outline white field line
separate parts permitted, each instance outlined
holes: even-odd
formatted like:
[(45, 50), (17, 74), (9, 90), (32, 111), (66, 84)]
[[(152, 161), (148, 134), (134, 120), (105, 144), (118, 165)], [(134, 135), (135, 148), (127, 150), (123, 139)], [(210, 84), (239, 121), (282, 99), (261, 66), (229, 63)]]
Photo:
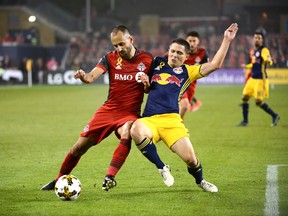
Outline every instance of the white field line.
[(288, 166), (288, 164), (280, 164), (276, 165), (268, 165), (267, 168), (267, 178), (266, 195), (265, 212), (265, 216), (279, 216), (279, 201), (278, 182), (278, 167), (281, 166)]

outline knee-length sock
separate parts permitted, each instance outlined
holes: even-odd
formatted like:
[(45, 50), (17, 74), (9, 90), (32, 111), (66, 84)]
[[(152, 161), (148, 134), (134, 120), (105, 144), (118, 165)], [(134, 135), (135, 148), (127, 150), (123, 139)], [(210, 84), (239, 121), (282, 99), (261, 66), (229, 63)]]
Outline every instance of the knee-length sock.
[(194, 177), (197, 184), (200, 184), (203, 179), (203, 173), (202, 166), (199, 160), (198, 159), (197, 165), (193, 167), (187, 167), (188, 172)]
[(115, 177), (118, 172), (124, 163), (129, 154), (131, 147), (131, 139), (120, 139), (120, 142), (115, 150), (113, 154), (112, 161), (111, 159), (110, 165), (106, 174), (106, 176), (111, 176)]
[(138, 144), (136, 144), (137, 147), (147, 159), (153, 163), (158, 169), (162, 169), (165, 165), (160, 158), (157, 152), (156, 146), (155, 145), (150, 138), (146, 137)]
[(249, 108), (249, 104), (247, 103), (243, 103), (242, 105), (242, 109), (243, 121), (248, 123), (248, 118)]
[(71, 154), (71, 152), (69, 152), (66, 156), (63, 162), (62, 163), (60, 170), (60, 171), (57, 176), (56, 178), (56, 182), (62, 175), (65, 175), (70, 174), (73, 169), (77, 164), (79, 161), (81, 157), (76, 157)]
[(260, 105), (260, 109), (261, 108), (266, 112), (272, 116), (273, 118), (277, 116), (277, 114), (269, 107), (267, 103), (262, 103), (264, 104)]

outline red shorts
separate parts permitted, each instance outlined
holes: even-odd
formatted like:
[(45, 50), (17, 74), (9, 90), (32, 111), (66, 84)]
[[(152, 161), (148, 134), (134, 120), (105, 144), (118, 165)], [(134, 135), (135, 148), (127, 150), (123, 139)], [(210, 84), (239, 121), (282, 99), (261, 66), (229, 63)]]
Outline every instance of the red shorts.
[(123, 125), (128, 121), (133, 121), (137, 120), (140, 116), (134, 113), (116, 110), (111, 110), (104, 106), (101, 106), (96, 112), (93, 116), (90, 121), (85, 127), (80, 135), (80, 136), (85, 137), (94, 138), (95, 140), (95, 145), (99, 143), (108, 136), (109, 136), (114, 130), (116, 135), (119, 139), (119, 134), (116, 132), (119, 127)]
[(182, 99), (185, 98), (187, 98), (189, 102), (190, 103), (191, 103), (194, 97), (195, 93), (196, 85), (197, 81), (196, 80), (192, 82), (187, 90), (182, 97)]

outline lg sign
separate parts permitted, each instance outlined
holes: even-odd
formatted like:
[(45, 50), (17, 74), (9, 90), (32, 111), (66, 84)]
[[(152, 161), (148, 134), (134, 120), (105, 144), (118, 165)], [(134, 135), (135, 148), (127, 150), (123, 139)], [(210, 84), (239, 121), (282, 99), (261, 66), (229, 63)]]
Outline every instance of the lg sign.
[(82, 84), (81, 80), (77, 79), (76, 80), (73, 76), (75, 72), (74, 70), (68, 70), (70, 71), (66, 71), (63, 73), (49, 73), (47, 76), (47, 84), (52, 85), (60, 85), (65, 84), (69, 85)]
[[(73, 76), (75, 72), (74, 70), (67, 70), (69, 71), (61, 72), (60, 71), (54, 72), (48, 72), (47, 71), (46, 76), (43, 81), (49, 85), (76, 85), (83, 84), (80, 79), (75, 79)], [(140, 76), (145, 73), (142, 72), (138, 72), (135, 77), (133, 75), (129, 74), (115, 74), (114, 79), (119, 80), (127, 81), (128, 80), (133, 80), (134, 78), (137, 82), (141, 82), (140, 77)], [(108, 74), (107, 73), (105, 73), (102, 79), (99, 79), (95, 82), (99, 83), (103, 83), (108, 84), (109, 82)]]

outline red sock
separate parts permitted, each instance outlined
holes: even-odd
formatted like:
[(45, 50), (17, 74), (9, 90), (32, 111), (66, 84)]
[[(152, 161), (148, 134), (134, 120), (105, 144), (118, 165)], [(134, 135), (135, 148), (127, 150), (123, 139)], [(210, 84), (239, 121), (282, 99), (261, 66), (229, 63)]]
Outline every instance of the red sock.
[(131, 147), (131, 139), (121, 139), (120, 142), (114, 152), (110, 165), (106, 174), (106, 176), (116, 176), (116, 175), (124, 163), (129, 154)]
[(56, 179), (56, 182), (62, 175), (66, 175), (70, 173), (71, 173), (71, 172), (75, 166), (76, 166), (80, 159), (80, 157), (76, 157), (74, 156), (69, 152), (66, 156), (63, 162), (62, 163), (60, 170)]

